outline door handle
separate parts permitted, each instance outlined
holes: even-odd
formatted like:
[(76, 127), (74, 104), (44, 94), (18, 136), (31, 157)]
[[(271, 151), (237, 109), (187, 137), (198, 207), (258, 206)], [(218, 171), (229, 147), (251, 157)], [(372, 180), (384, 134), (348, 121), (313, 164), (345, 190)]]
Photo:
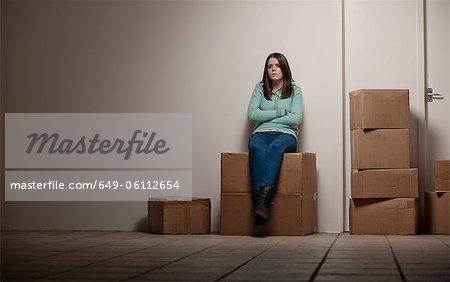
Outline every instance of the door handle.
[(427, 102), (433, 102), (434, 98), (435, 99), (441, 100), (445, 98), (444, 97), (442, 94), (437, 93), (433, 93), (433, 89), (431, 88), (427, 88), (426, 93)]

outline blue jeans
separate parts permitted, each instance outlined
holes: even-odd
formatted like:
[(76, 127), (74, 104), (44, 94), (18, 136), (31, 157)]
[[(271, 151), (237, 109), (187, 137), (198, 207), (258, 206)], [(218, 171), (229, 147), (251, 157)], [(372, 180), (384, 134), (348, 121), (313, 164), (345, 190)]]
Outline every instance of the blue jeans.
[(297, 148), (297, 140), (293, 135), (279, 132), (260, 132), (252, 134), (248, 142), (252, 183), (252, 187), (253, 193), (257, 193), (261, 187), (269, 187), (273, 189), (277, 179), (284, 153), (291, 152), (295, 152)]

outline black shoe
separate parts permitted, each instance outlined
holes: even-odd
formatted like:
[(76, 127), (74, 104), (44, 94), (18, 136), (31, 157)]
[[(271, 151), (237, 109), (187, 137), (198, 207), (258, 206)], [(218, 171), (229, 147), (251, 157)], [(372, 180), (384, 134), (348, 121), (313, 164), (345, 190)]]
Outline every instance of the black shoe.
[(255, 208), (256, 201), (257, 197), (257, 194), (253, 193), (251, 197), (252, 207), (252, 212)]
[(263, 218), (257, 215), (255, 215), (254, 218), (254, 227), (262, 226), (266, 226), (268, 220), (265, 218)]
[(258, 216), (264, 218), (264, 219), (268, 219), (270, 206), (274, 192), (274, 190), (269, 187), (261, 187), (258, 193), (255, 198), (255, 202), (253, 208), (253, 212), (254, 216)]

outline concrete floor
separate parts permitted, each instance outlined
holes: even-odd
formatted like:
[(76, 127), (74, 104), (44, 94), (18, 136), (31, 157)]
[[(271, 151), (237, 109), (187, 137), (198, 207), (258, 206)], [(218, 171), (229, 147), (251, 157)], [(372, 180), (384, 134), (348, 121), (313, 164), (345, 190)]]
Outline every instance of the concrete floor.
[(267, 237), (259, 238), (243, 236), (196, 235), (157, 235), (137, 232), (71, 231), (35, 231), (31, 232), (1, 232), (1, 281), (194, 281), (294, 281), (450, 281), (449, 272), (450, 236), (430, 235), (404, 236), (391, 236), (375, 235), (367, 236), (343, 234), (318, 234), (301, 237)]

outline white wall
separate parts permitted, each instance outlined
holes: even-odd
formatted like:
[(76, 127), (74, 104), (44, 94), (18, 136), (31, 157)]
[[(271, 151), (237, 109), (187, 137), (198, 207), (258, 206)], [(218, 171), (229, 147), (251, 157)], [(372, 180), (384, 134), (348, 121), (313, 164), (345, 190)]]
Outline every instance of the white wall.
[[(249, 133), (246, 111), (252, 88), (261, 78), (265, 58), (270, 52), (279, 51), (288, 57), (294, 78), (304, 91), (305, 115), (301, 131), (300, 150), (317, 153), (319, 216), (319, 232), (337, 232), (342, 230), (343, 191), (342, 62), (341, 3), (337, 1), (239, 2), (173, 1), (2, 1), (2, 91), (5, 112), (193, 112), (193, 191), (195, 196), (203, 196), (212, 198), (212, 227), (215, 232), (219, 229), (220, 151), (247, 151), (246, 144)], [(2, 229), (102, 229), (145, 230), (146, 203), (88, 203), (66, 202), (49, 203), (37, 202), (2, 202)]]
[[(423, 99), (421, 83), (423, 50), (420, 46), (420, 34), (422, 26), (421, 0), (402, 1), (345, 1), (344, 7), (345, 23), (345, 93), (362, 88), (405, 88), (410, 89), (410, 108), (411, 112), (410, 137), (411, 167), (418, 167), (417, 143), (418, 133), (419, 99)], [(345, 130), (346, 138), (346, 172), (346, 207), (348, 207), (348, 200), (350, 196), (350, 137), (348, 108), (346, 108)], [(345, 95), (345, 105), (349, 104), (348, 95)], [(348, 231), (348, 220), (345, 225)]]

